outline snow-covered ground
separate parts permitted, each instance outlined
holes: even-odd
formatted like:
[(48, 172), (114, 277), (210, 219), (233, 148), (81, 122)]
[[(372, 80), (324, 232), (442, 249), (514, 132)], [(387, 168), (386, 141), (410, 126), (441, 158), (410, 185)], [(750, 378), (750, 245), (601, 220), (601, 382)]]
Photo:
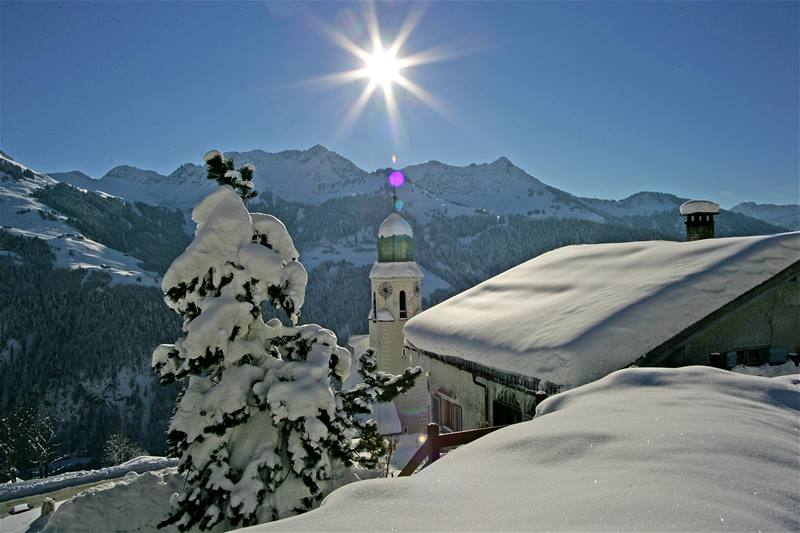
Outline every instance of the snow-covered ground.
[(317, 510), (270, 524), (264, 524), (242, 531), (600, 531), (797, 531), (800, 527), (800, 485), (798, 481), (798, 433), (800, 429), (800, 375), (767, 379), (705, 367), (688, 367), (677, 369), (624, 369), (595, 382), (552, 397), (541, 404), (534, 419), (498, 431), (450, 453), (424, 471), (407, 478), (369, 480), (350, 484), (332, 493)]
[(177, 475), (175, 467), (166, 469), (139, 474), (132, 472), (119, 479), (90, 488), (63, 503), (51, 516), (42, 530), (46, 532), (73, 532), (90, 531), (94, 532), (113, 531), (161, 532), (170, 533), (177, 532), (178, 528), (172, 525), (158, 530), (157, 525), (169, 514), (169, 501), (172, 494), (180, 490), (184, 482), (183, 478)]
[(41, 518), (41, 508), (36, 507), (29, 511), (0, 519), (0, 533), (31, 533), (41, 531), (68, 533), (91, 532), (154, 532), (176, 533), (178, 528), (170, 526), (159, 530), (156, 525), (169, 514), (170, 497), (173, 493), (179, 491), (184, 481), (177, 474), (177, 468), (171, 467), (142, 473), (130, 472), (120, 478), (86, 488), (75, 495), (56, 501), (56, 511), (46, 518)]
[(54, 491), (64, 488), (92, 482), (120, 477), (130, 472), (144, 472), (173, 466), (177, 463), (177, 459), (151, 456), (142, 456), (115, 466), (94, 470), (73, 471), (42, 479), (40, 478), (0, 485), (0, 502), (13, 500)]
[(796, 364), (793, 360), (789, 360), (784, 363), (773, 365), (764, 364), (756, 366), (741, 365), (734, 366), (731, 370), (735, 372), (755, 376), (771, 377), (800, 374), (800, 365)]

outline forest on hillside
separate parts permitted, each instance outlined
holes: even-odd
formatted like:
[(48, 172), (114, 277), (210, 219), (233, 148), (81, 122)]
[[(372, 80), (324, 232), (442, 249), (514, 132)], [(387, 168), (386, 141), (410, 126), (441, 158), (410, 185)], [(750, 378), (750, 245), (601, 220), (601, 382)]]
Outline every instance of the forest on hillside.
[[(166, 387), (159, 385), (149, 363), (154, 346), (172, 342), (179, 337), (180, 321), (163, 303), (161, 290), (130, 285), (114, 285), (106, 273), (54, 268), (54, 257), (46, 242), (0, 230), (0, 379), (0, 419), (31, 406), (51, 406), (59, 422), (58, 443), (63, 454), (100, 457), (104, 441), (112, 434), (122, 434), (153, 454), (166, 452), (164, 434), (181, 384)], [(417, 261), (451, 285), (452, 289), (436, 291), (423, 302), (426, 308), (532, 257), (564, 245), (658, 239), (683, 240), (681, 217), (669, 212), (648, 216), (626, 217), (609, 224), (562, 218), (533, 219), (523, 215), (501, 216), (478, 211), (468, 216), (432, 215), (425, 223), (404, 212), (416, 235)], [(162, 273), (189, 243), (194, 226), (187, 212), (125, 201), (60, 184), (37, 191), (37, 198), (89, 238), (138, 258), (144, 268)], [(288, 202), (267, 192), (248, 203), (249, 210), (271, 213), (283, 220), (300, 251), (323, 244), (345, 244), (374, 249), (378, 227), (390, 208), (384, 196), (362, 195), (331, 199), (319, 205)], [(343, 345), (351, 335), (366, 333), (370, 298), (369, 265), (355, 265), (346, 259), (323, 262), (311, 269), (301, 321), (320, 324), (334, 331)], [(782, 229), (736, 213), (722, 212), (717, 226), (719, 236), (774, 233)]]

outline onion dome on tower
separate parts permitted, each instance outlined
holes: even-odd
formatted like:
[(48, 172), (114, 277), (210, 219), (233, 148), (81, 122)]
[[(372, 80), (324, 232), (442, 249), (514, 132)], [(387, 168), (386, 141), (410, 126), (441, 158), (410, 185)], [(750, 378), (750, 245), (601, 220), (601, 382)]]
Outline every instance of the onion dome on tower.
[(378, 233), (378, 262), (410, 262), (414, 261), (414, 252), (413, 231), (409, 223), (400, 216), (397, 212), (393, 212), (381, 223)]

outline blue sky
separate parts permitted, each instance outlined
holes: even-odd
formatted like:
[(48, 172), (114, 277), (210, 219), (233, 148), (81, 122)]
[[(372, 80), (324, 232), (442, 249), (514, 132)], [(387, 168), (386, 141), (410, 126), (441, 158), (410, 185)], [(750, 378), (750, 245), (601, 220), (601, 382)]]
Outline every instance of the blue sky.
[[(745, 200), (775, 203), (798, 202), (800, 177), (798, 2), (760, 2), (432, 3), (402, 49), (405, 55), (440, 46), (460, 53), (448, 60), (408, 69), (405, 75), (446, 103), (453, 116), (446, 118), (397, 88), (404, 135), (392, 136), (382, 98), (376, 92), (358, 122), (344, 135), (339, 130), (345, 114), (363, 88), (364, 80), (335, 88), (300, 81), (361, 66), (360, 62), (328, 39), (313, 22), (317, 16), (366, 47), (362, 5), (345, 3), (292, 4), (185, 2), (20, 3), (0, 1), (0, 146), (21, 162), (44, 171), (82, 170), (97, 178), (119, 163), (168, 173), (185, 161), (198, 162), (207, 149), (275, 151), (325, 145), (367, 170), (389, 166), (391, 153), (398, 153), (398, 167), (431, 159), (460, 165), (506, 157), (544, 182), (580, 195), (617, 199), (645, 189), (716, 200), (726, 207)], [(385, 43), (389, 43), (415, 5), (396, 1), (376, 5)]]

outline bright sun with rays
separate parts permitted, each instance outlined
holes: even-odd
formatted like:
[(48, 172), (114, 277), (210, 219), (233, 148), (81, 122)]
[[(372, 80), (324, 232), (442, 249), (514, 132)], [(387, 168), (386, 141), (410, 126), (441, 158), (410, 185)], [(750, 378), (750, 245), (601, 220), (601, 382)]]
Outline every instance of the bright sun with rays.
[(398, 137), (402, 128), (395, 90), (396, 86), (401, 88), (421, 102), (437, 112), (450, 118), (443, 104), (431, 94), (409, 78), (408, 73), (414, 67), (442, 60), (453, 55), (440, 50), (430, 50), (406, 56), (402, 55), (401, 49), (420, 20), (423, 13), (422, 8), (412, 8), (390, 46), (385, 46), (379, 29), (374, 4), (365, 3), (365, 19), (369, 37), (371, 53), (361, 46), (323, 21), (318, 20), (319, 26), (333, 42), (349, 52), (361, 62), (361, 67), (348, 71), (336, 73), (311, 80), (336, 85), (360, 81), (365, 83), (364, 89), (349, 109), (340, 129), (340, 133), (351, 126), (360, 116), (369, 100), (379, 87), (383, 95), (389, 121), (393, 134)]
[(401, 69), (401, 65), (392, 50), (384, 50), (382, 46), (378, 46), (368, 57), (366, 61), (365, 72), (371, 83), (377, 84), (383, 87), (393, 82), (398, 81), (398, 77)]

